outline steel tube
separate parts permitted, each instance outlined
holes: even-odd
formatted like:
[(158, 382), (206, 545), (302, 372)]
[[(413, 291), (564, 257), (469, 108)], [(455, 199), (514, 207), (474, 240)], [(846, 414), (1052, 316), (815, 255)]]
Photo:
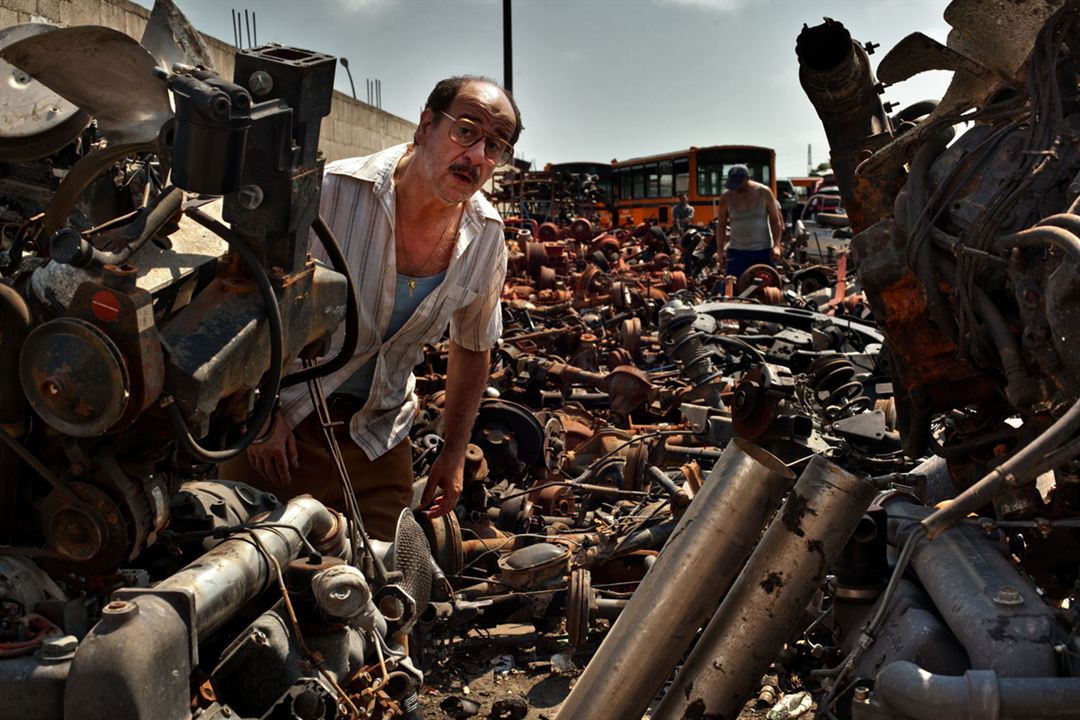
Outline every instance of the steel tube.
[(762, 529), (794, 481), (794, 476), (778, 458), (748, 442), (737, 438), (729, 444), (679, 522), (651, 570), (647, 574), (560, 709), (557, 720), (599, 720), (640, 718), (744, 563)]
[[(1044, 601), (1035, 585), (977, 528), (960, 526), (947, 530), (934, 540), (921, 539), (912, 556), (912, 567), (949, 628), (965, 648), (973, 669), (994, 671), (1001, 676), (1022, 677), (1052, 676), (1056, 673), (1058, 658), (1053, 646), (1067, 639), (1056, 618), (1054, 609)], [(924, 507), (904, 502), (892, 502), (885, 508), (890, 515), (917, 519)], [(903, 519), (897, 527), (897, 542), (901, 545), (920, 521)]]
[[(1080, 701), (1080, 678), (1066, 677), (999, 678), (993, 671), (973, 670), (962, 676), (948, 676), (931, 673), (911, 662), (897, 661), (886, 666), (877, 676), (871, 701), (877, 712), (866, 717), (879, 717), (882, 709), (893, 712), (887, 717), (902, 717), (914, 720), (929, 720), (946, 717), (956, 720), (984, 720), (991, 717), (1000, 720), (1063, 720), (1076, 717)], [(857, 702), (853, 707), (853, 717), (858, 718), (863, 715)]]
[(819, 456), (814, 456), (709, 624), (653, 716), (657, 720), (690, 717), (734, 718), (788, 638), (828, 570), (833, 565), (877, 492), (872, 484), (845, 471)]
[(307, 495), (291, 499), (287, 505), (272, 511), (257, 522), (291, 526), (295, 531), (282, 527), (271, 527), (251, 530), (223, 542), (153, 588), (153, 592), (181, 591), (192, 595), (194, 602), (194, 621), (199, 637), (213, 632), (242, 607), (262, 592), (275, 577), (275, 570), (252, 540), (251, 536), (257, 537), (262, 547), (283, 567), (298, 556), (302, 545), (301, 536), (308, 537), (317, 545), (318, 539), (332, 534), (337, 528), (337, 519), (323, 504)]

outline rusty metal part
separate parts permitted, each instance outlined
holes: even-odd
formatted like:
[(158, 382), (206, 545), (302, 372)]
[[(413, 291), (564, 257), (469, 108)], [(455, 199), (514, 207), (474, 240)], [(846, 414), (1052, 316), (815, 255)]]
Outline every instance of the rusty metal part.
[(622, 470), (623, 481), (622, 488), (630, 490), (642, 490), (646, 485), (647, 471), (652, 460), (652, 447), (647, 441), (641, 441), (633, 444), (626, 455), (626, 461)]
[(783, 282), (779, 272), (776, 268), (768, 264), (755, 264), (746, 269), (737, 279), (735, 291), (740, 295), (753, 285), (763, 288), (779, 288)]
[(628, 419), (633, 412), (651, 400), (654, 394), (654, 388), (646, 373), (634, 366), (617, 366), (607, 377), (606, 385), (610, 400), (610, 408), (613, 415), (620, 419)]
[(734, 717), (753, 691), (806, 608), (809, 601), (858, 524), (877, 491), (872, 484), (815, 455), (766, 532), (654, 714), (658, 720), (686, 717), (687, 713), (700, 713), (699, 717)]
[(765, 434), (776, 418), (777, 410), (783, 397), (772, 391), (770, 374), (766, 366), (756, 366), (745, 374), (736, 387), (732, 403), (732, 423), (736, 433), (747, 440), (755, 440)]
[[(878, 191), (875, 187), (856, 183), (856, 167), (866, 158), (866, 154), (885, 145), (891, 138), (891, 124), (878, 95), (866, 50), (853, 40), (842, 23), (827, 19), (821, 26), (804, 27), (798, 38), (796, 49), (800, 64), (800, 81), (823, 123), (830, 143), (832, 165), (852, 227), (857, 232), (891, 212), (894, 193)], [(902, 177), (898, 169), (890, 174), (878, 173), (875, 177), (879, 184), (898, 189)]]
[(575, 218), (570, 225), (570, 234), (576, 240), (583, 243), (588, 241), (593, 237), (594, 233), (593, 224), (588, 220), (584, 218)]
[(641, 319), (637, 317), (633, 317), (623, 321), (620, 327), (620, 339), (622, 346), (630, 355), (633, 359), (639, 357), (639, 353), (641, 342), (642, 330)]
[(556, 485), (550, 485), (530, 494), (530, 499), (543, 515), (558, 517), (570, 517), (574, 515), (576, 508), (574, 490), (560, 481), (560, 476), (551, 476), (549, 481), (538, 481), (538, 485), (545, 485), (549, 482), (556, 482)]
[(585, 568), (575, 568), (571, 572), (567, 590), (566, 605), (566, 624), (568, 637), (570, 645), (574, 647), (581, 647), (587, 640), (590, 622), (595, 611), (595, 597), (591, 585), (591, 572)]
[(525, 252), (528, 275), (534, 280), (538, 280), (541, 272), (547, 261), (547, 254), (543, 243), (537, 242), (526, 243)]
[(450, 514), (431, 519), (424, 515), (420, 515), (420, 525), (424, 532), (431, 550), (431, 555), (445, 575), (456, 575), (461, 573), (464, 567), (464, 558), (462, 532), (456, 514)]
[(104, 572), (116, 567), (128, 557), (128, 534), (120, 508), (102, 489), (82, 482), (68, 483), (68, 487), (77, 495), (81, 503), (76, 504), (60, 493), (54, 491), (46, 500), (41, 511), (45, 535), (48, 543), (65, 561), (76, 564), (87, 572)]
[(678, 524), (662, 554), (626, 606), (559, 711), (558, 720), (578, 720), (640, 717), (734, 578), (770, 514), (795, 479), (782, 462), (763, 450), (737, 439), (729, 445)]

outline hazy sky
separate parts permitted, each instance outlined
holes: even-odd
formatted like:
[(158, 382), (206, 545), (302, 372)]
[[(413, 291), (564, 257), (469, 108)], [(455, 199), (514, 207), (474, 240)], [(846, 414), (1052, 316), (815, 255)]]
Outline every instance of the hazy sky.
[[(819, 121), (799, 85), (794, 46), (803, 24), (819, 24), (824, 16), (843, 22), (858, 41), (880, 43), (874, 64), (905, 35), (919, 30), (944, 43), (948, 27), (942, 17), (946, 0), (513, 0), (514, 88), (526, 128), (518, 145), (519, 156), (539, 163), (584, 160), (608, 161), (712, 144), (756, 144), (776, 148), (779, 176), (805, 174), (808, 144), (812, 146), (814, 164), (827, 159), (827, 144)], [(416, 122), (428, 92), (438, 79), (454, 74), (478, 73), (502, 80), (502, 0), (237, 0), (235, 5), (218, 0), (175, 0), (197, 29), (232, 43), (231, 6), (257, 13), (259, 43), (271, 41), (348, 57), (360, 100), (366, 99), (366, 78), (382, 79), (382, 109)], [(934, 71), (888, 89), (884, 98), (905, 104), (943, 94), (949, 74)], [(348, 78), (339, 64), (335, 87), (349, 93)]]

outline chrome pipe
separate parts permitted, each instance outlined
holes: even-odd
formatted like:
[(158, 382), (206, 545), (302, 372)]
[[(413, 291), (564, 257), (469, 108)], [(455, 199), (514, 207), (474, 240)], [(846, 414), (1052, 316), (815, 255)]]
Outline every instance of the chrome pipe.
[(275, 570), (250, 537), (255, 536), (266, 552), (274, 558), (283, 570), (287, 564), (299, 556), (304, 536), (317, 546), (320, 540), (337, 532), (337, 520), (334, 514), (321, 503), (309, 496), (300, 496), (254, 521), (286, 527), (269, 527), (247, 531), (221, 543), (178, 572), (153, 587), (152, 593), (180, 591), (189, 594), (193, 599), (194, 621), (199, 638), (211, 633), (265, 589), (275, 577)]
[(736, 439), (729, 444), (685, 512), (659, 556), (620, 615), (560, 709), (556, 720), (599, 720), (640, 718), (742, 567), (762, 529), (796, 478), (781, 460), (747, 441)]
[(691, 717), (736, 717), (762, 676), (781, 649), (829, 569), (833, 565), (877, 492), (872, 484), (843, 470), (819, 456), (813, 457), (779, 513), (775, 517), (652, 717), (657, 720)]

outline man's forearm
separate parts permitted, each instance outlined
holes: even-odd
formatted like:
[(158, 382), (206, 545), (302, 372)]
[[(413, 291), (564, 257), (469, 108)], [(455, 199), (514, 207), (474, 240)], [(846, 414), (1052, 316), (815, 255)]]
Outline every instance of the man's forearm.
[(483, 391), (487, 384), (490, 365), (490, 351), (470, 351), (451, 341), (446, 382), (444, 418), (445, 428), (444, 438), (445, 442), (444, 452), (454, 459), (463, 461)]

